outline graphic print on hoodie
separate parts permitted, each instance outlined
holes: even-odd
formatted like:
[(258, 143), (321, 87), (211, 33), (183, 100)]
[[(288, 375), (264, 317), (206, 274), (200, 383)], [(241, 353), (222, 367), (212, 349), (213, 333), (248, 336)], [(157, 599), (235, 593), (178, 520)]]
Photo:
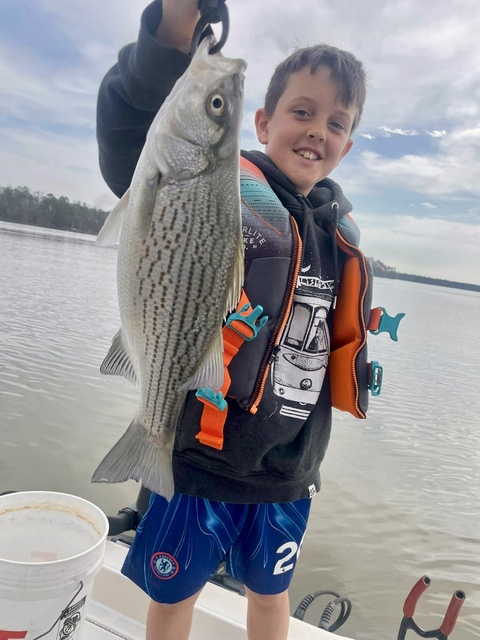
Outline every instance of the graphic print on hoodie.
[(324, 381), (330, 349), (330, 337), (327, 319), (333, 297), (333, 279), (323, 280), (321, 271), (310, 263), (306, 266), (302, 266), (297, 281), (291, 312), (271, 366), (271, 381), (273, 393), (283, 401), (278, 412), (282, 415), (305, 420), (316, 403)]

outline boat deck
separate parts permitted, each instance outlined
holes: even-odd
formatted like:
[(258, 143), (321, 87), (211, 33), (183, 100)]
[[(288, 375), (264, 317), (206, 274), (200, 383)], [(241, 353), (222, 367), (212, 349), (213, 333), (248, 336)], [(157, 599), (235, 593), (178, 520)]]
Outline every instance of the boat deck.
[[(114, 640), (120, 638), (124, 640), (145, 640), (145, 623), (149, 599), (140, 589), (119, 572), (126, 553), (126, 546), (108, 541), (104, 565), (94, 583), (93, 598), (88, 608), (86, 627), (83, 637), (87, 640)], [(214, 638), (234, 640), (246, 640), (245, 620), (246, 616), (246, 598), (214, 584), (208, 583), (197, 601), (190, 640), (210, 640)], [(290, 626), (289, 640), (354, 640), (344, 636), (334, 635), (308, 624), (292, 618)]]

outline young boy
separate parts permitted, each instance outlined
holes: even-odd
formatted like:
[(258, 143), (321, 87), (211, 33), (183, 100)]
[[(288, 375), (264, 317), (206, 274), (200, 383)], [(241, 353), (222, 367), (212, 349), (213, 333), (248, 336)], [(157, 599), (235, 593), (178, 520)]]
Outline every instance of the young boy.
[[(176, 492), (171, 502), (153, 495), (122, 571), (152, 597), (147, 624), (147, 640), (187, 640), (196, 598), (223, 559), (229, 572), (245, 584), (248, 598), (247, 630), (249, 640), (286, 640), (289, 617), (288, 589), (307, 524), (311, 497), (320, 490), (319, 468), (330, 437), (332, 404), (365, 418), (366, 374), (365, 336), (370, 297), (368, 269), (357, 244), (355, 226), (347, 214), (352, 209), (338, 185), (327, 177), (353, 146), (351, 136), (360, 119), (365, 98), (365, 71), (352, 54), (325, 45), (299, 50), (278, 66), (271, 80), (264, 105), (255, 115), (256, 134), (267, 152), (242, 152), (241, 188), (246, 268), (245, 291), (254, 308), (260, 303), (269, 319), (253, 341), (244, 343), (228, 367), (232, 380), (220, 429), (214, 407), (207, 408), (190, 392), (178, 425), (173, 464)], [(98, 105), (98, 137), (102, 175), (119, 198), (128, 187), (150, 123), (175, 82), (189, 64), (188, 49), (198, 17), (198, 0), (162, 0), (156, 0), (144, 10), (138, 42), (121, 50), (118, 64), (107, 74), (101, 86)], [(349, 335), (357, 330), (353, 318), (361, 318), (361, 340), (351, 348)], [(212, 429), (222, 442), (211, 446)]]

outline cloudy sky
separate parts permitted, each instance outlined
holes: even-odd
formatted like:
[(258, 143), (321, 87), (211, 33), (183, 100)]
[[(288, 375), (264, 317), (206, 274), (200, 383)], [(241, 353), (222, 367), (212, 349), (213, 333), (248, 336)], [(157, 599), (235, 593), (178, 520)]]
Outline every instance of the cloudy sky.
[[(364, 253), (406, 272), (480, 284), (480, 37), (480, 14), (477, 0), (438, 0), (434, 3), (405, 0), (228, 0), (232, 26), (225, 54), (247, 59), (246, 104), (242, 140), (244, 148), (261, 148), (254, 136), (253, 113), (261, 104), (268, 80), (276, 64), (297, 45), (304, 46), (323, 41), (350, 50), (365, 63), (369, 76), (369, 93), (364, 118), (355, 136), (354, 148), (331, 176), (339, 182), (354, 205), (354, 215), (361, 228)], [(147, 3), (140, 0), (0, 0), (0, 186), (19, 185), (108, 209), (117, 201), (103, 182), (98, 168), (95, 135), (96, 94), (101, 77), (116, 60), (117, 49), (136, 38), (141, 11)]]

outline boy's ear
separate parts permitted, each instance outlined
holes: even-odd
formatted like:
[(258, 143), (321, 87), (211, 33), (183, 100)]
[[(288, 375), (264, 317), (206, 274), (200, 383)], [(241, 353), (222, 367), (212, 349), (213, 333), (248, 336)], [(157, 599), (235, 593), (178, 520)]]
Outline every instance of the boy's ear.
[(337, 164), (348, 154), (351, 149), (353, 145), (353, 140), (350, 138), (345, 146), (343, 150), (340, 158)]
[(260, 143), (264, 145), (268, 145), (268, 119), (264, 108), (260, 108), (256, 111), (255, 118), (255, 123), (257, 138)]

